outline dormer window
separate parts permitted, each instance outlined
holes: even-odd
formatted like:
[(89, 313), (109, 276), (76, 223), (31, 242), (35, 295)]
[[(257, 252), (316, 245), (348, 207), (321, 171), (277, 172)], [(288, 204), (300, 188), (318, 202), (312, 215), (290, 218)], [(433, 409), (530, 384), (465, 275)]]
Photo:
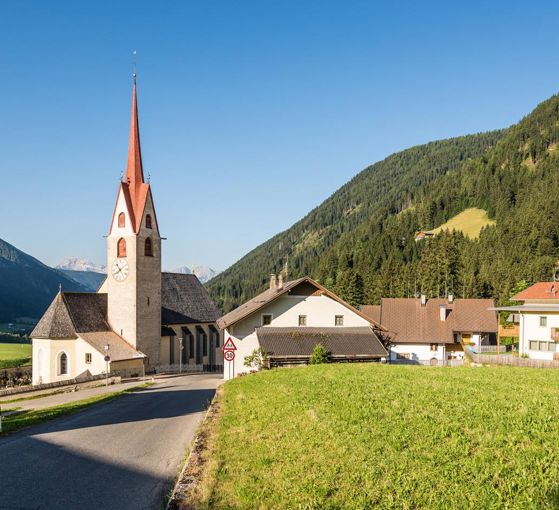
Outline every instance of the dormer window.
[(124, 228), (125, 226), (125, 213), (123, 212), (121, 212), (118, 217), (118, 227), (120, 228)]
[(120, 238), (118, 241), (117, 246), (117, 257), (119, 258), (126, 257), (126, 242), (124, 238)]
[(151, 238), (147, 238), (145, 241), (145, 256), (148, 257), (152, 257), (153, 255), (153, 249), (152, 242)]
[(145, 220), (145, 225), (147, 229), (152, 229), (152, 220), (151, 215), (147, 214)]

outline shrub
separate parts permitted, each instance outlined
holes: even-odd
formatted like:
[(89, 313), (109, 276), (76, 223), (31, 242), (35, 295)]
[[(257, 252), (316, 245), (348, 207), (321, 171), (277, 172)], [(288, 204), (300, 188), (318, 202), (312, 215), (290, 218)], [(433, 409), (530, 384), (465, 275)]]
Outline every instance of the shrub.
[(312, 364), (321, 364), (329, 362), (329, 354), (323, 345), (319, 343), (314, 347), (309, 363)]
[(244, 358), (244, 366), (258, 370), (262, 369), (267, 358), (267, 353), (261, 348), (253, 349), (252, 353)]

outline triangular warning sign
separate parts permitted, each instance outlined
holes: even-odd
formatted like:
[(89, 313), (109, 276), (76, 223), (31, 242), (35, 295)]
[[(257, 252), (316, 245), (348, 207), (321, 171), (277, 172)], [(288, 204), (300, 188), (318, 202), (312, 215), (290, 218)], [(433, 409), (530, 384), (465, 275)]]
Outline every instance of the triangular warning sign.
[(230, 336), (227, 341), (225, 343), (223, 347), (223, 350), (238, 350)]

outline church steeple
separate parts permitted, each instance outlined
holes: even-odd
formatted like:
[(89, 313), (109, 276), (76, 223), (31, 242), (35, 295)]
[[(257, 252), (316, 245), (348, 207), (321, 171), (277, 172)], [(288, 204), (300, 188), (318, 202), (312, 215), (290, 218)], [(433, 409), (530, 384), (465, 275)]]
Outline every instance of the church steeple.
[(129, 185), (130, 191), (134, 202), (137, 202), (138, 192), (141, 186), (144, 182), (143, 168), (141, 154), (137, 101), (137, 94), (136, 79), (134, 78), (132, 105), (132, 110), (129, 142), (128, 157), (126, 171), (126, 181)]
[[(150, 186), (149, 182), (145, 182), (142, 161), (139, 128), (136, 79), (134, 74), (134, 79), (132, 99), (132, 109), (128, 153), (125, 178), (120, 185), (123, 193), (127, 208), (127, 215), (135, 233), (139, 233), (143, 217), (145, 212), (146, 202), (149, 198), (152, 203)], [(115, 218), (114, 215), (111, 225), (114, 223)], [(110, 230), (112, 233), (113, 225)], [(155, 210), (152, 215), (155, 216)]]

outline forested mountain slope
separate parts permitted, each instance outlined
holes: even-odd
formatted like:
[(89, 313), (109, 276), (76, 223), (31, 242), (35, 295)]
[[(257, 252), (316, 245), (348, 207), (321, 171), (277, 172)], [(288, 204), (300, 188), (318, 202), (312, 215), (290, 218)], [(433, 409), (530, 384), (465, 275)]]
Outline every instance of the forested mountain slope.
[[(207, 284), (212, 296), (226, 312), (265, 288), (269, 273), (279, 271), (288, 254), (290, 278), (309, 274), (353, 304), (378, 302), (381, 297), (411, 296), (420, 291), (432, 296), (453, 293), (457, 296), (505, 298), (519, 279), (531, 281), (549, 277), (559, 254), (559, 222), (557, 218), (559, 181), (559, 97), (554, 95), (516, 125), (505, 130), (430, 143), (395, 154), (363, 171), (298, 223), (256, 248)], [(413, 237), (416, 230), (435, 228), (468, 207), (478, 207), (487, 211), (497, 225), (482, 229), (479, 239), (471, 240), (458, 233), (441, 233), (432, 239), (416, 242)]]
[(36, 319), (40, 318), (58, 291), (60, 285), (66, 291), (84, 291), (88, 289), (68, 277), (57, 270), (49, 267), (33, 257), (21, 251), (10, 244), (0, 239), (0, 322), (17, 322), (20, 318)]

